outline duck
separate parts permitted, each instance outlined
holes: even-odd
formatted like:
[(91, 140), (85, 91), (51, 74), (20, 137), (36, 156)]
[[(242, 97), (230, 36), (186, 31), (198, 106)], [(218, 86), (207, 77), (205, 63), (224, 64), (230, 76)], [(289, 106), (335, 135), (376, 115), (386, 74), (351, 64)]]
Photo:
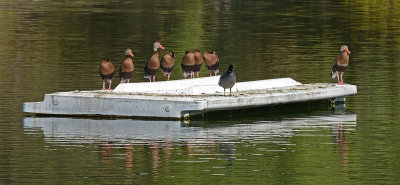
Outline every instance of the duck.
[(216, 54), (215, 50), (210, 51), (212, 52), (206, 52), (203, 54), (203, 58), (205, 63), (207, 67), (210, 72), (210, 76), (211, 78), (213, 72), (215, 74), (215, 76), (219, 73), (220, 65), (219, 59), (217, 55)]
[(183, 75), (186, 80), (186, 78), (189, 74), (190, 75), (192, 79), (194, 77), (194, 73), (195, 61), (195, 57), (194, 53), (187, 50), (186, 50), (185, 54), (182, 59), (181, 63), (181, 67), (183, 71)]
[(157, 73), (160, 67), (160, 62), (158, 56), (158, 49), (164, 49), (164, 47), (158, 42), (154, 42), (153, 45), (153, 54), (150, 58), (146, 63), (144, 70), (145, 73), (144, 78), (148, 78), (150, 82), (155, 82), (156, 73)]
[(120, 83), (129, 83), (129, 82), (134, 70), (134, 66), (133, 61), (132, 59), (134, 55), (133, 54), (131, 49), (126, 49), (125, 52), (125, 59), (120, 68), (119, 73), (120, 79)]
[[(349, 63), (349, 57), (351, 52), (349, 50), (347, 45), (342, 45), (340, 48), (340, 54), (334, 60), (334, 62), (332, 68), (331, 75), (332, 79), (336, 78), (337, 76), (338, 80), (338, 85), (342, 85), (344, 84), (343, 79), (343, 74), (345, 71)], [(340, 77), (339, 75), (340, 72)]]
[[(103, 59), (100, 65), (99, 73), (102, 79), (102, 90), (111, 90), (111, 84), (114, 76), (115, 70), (114, 71), (114, 66), (110, 61), (110, 59)], [(107, 89), (105, 89), (105, 82), (108, 82), (109, 84), (109, 88)]]
[(166, 75), (167, 77), (167, 82), (170, 78), (170, 75), (173, 69), (175, 64), (175, 60), (174, 59), (175, 55), (173, 51), (169, 51), (166, 55), (163, 56), (161, 60), (160, 67), (165, 77)]
[(225, 95), (225, 89), (230, 89), (230, 96), (232, 96), (231, 89), (235, 84), (236, 82), (236, 76), (233, 70), (233, 66), (234, 65), (230, 64), (227, 71), (226, 71), (221, 75), (219, 80), (218, 85), (224, 88), (224, 97)]
[(200, 51), (201, 50), (195, 49), (193, 52), (195, 56), (195, 65), (193, 73), (194, 71), (197, 75), (197, 78), (199, 78), (199, 72), (203, 63), (203, 56)]

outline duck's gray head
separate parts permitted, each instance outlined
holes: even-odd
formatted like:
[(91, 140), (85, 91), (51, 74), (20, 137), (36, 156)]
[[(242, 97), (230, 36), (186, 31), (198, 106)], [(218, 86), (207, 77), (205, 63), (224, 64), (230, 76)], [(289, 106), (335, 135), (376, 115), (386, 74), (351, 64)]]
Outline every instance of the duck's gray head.
[(340, 49), (341, 54), (344, 50), (345, 51), (349, 54), (351, 53), (349, 50), (347, 45), (342, 45)]
[(125, 56), (129, 56), (133, 57), (134, 56), (131, 50), (132, 49), (126, 49), (125, 52)]
[(156, 51), (157, 51), (158, 48), (163, 49), (165, 48), (158, 42), (154, 42), (153, 45), (153, 50)]

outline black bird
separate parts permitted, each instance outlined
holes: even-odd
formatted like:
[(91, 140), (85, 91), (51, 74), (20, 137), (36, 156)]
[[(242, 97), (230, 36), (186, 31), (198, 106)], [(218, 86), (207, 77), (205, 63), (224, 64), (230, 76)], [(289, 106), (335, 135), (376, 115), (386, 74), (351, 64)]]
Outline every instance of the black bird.
[(233, 71), (233, 66), (234, 65), (230, 64), (227, 71), (226, 71), (221, 75), (219, 80), (218, 85), (224, 88), (224, 97), (225, 95), (225, 89), (229, 88), (230, 90), (230, 97), (231, 95), (231, 89), (234, 85), (236, 82), (236, 77), (234, 72)]

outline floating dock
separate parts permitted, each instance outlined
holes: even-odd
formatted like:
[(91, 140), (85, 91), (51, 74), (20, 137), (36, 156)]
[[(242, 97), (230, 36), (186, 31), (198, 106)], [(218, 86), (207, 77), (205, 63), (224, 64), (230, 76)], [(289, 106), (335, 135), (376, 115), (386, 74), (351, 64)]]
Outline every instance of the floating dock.
[(232, 96), (229, 96), (229, 89), (226, 90), (227, 97), (223, 95), (223, 88), (218, 86), (219, 76), (201, 78), (169, 81), (132, 83), (119, 84), (114, 90), (110, 91), (105, 90), (58, 92), (45, 95), (43, 102), (27, 102), (23, 104), (23, 111), (27, 113), (54, 115), (98, 116), (135, 117), (164, 118), (176, 118), (189, 117), (193, 115), (202, 114), (210, 111), (223, 110), (239, 109), (300, 102), (337, 98), (343, 101), (346, 96), (357, 94), (357, 86), (348, 84), (344, 85), (339, 85), (328, 83), (302, 84), (290, 78), (284, 78), (244, 82), (238, 82), (232, 89)]

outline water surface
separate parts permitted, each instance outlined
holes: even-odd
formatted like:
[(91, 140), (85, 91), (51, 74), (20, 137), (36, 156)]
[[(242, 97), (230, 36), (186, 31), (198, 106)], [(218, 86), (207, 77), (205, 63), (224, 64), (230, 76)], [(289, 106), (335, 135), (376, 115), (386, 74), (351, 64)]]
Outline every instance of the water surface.
[[(399, 117), (400, 16), (399, 3), (395, 1), (223, 1), (88, 1), (60, 2), (43, 0), (35, 1), (22, 0), (16, 1), (5, 0), (0, 2), (0, 128), (0, 182), (7, 184), (77, 184), (124, 183), (145, 184), (149, 183), (246, 184), (391, 184), (399, 181), (398, 144), (400, 140), (398, 123)], [(221, 60), (222, 71), (230, 64), (234, 65), (238, 81), (260, 80), (273, 78), (290, 77), (302, 83), (336, 82), (329, 75), (334, 57), (338, 55), (340, 44), (348, 44), (351, 52), (350, 63), (343, 78), (345, 82), (357, 85), (358, 95), (347, 97), (345, 110), (332, 109), (328, 102), (323, 102), (271, 107), (265, 109), (218, 113), (200, 120), (188, 123), (169, 121), (146, 121), (126, 119), (108, 120), (68, 118), (28, 117), (22, 112), (22, 102), (42, 101), (44, 93), (77, 90), (93, 90), (101, 88), (101, 80), (98, 74), (98, 66), (101, 58), (110, 58), (118, 70), (123, 60), (123, 53), (126, 48), (133, 49), (135, 69), (132, 82), (144, 82), (143, 73), (144, 64), (151, 55), (153, 41), (159, 41), (166, 49), (160, 55), (170, 50), (175, 51), (177, 64), (170, 79), (183, 79), (179, 63), (186, 50), (198, 49), (203, 52), (215, 49)], [(209, 73), (203, 66), (199, 74), (206, 77)], [(159, 72), (156, 81), (167, 80)], [(118, 76), (111, 87), (117, 87)]]

